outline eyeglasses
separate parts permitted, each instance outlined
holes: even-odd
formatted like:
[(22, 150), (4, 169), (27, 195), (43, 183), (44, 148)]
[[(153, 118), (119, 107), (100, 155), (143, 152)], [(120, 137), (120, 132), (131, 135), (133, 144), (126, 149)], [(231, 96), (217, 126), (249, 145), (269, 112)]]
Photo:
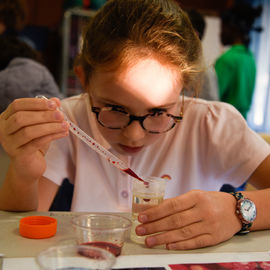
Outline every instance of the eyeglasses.
[(104, 127), (111, 129), (121, 129), (125, 128), (129, 125), (134, 121), (138, 121), (143, 129), (150, 133), (156, 133), (154, 134), (165, 133), (171, 129), (179, 122), (184, 118), (180, 113), (180, 116), (175, 116), (161, 110), (157, 110), (151, 113), (147, 114), (143, 116), (137, 116), (127, 113), (122, 107), (116, 106), (106, 107), (100, 108), (96, 107), (92, 107), (92, 111), (96, 114), (97, 121)]

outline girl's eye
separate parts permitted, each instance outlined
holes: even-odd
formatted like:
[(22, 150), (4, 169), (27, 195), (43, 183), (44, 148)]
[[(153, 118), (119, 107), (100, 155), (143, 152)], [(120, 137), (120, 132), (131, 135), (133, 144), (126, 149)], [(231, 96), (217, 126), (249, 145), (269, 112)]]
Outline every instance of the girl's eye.
[(124, 113), (128, 113), (126, 111), (122, 106), (110, 104), (105, 104), (104, 106), (108, 108), (111, 108), (112, 111), (123, 112)]
[(153, 109), (149, 112), (153, 115), (160, 115), (167, 112), (167, 110), (165, 109)]

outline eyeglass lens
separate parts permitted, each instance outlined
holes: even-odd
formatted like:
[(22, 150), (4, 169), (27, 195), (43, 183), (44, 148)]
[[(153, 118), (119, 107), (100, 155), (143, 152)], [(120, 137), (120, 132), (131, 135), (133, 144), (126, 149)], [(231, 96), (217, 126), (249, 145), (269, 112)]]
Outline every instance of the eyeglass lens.
[[(159, 133), (167, 131), (172, 128), (175, 124), (175, 122), (173, 118), (169, 115), (168, 115), (164, 112), (159, 112), (152, 115), (150, 114), (146, 116), (142, 123), (143, 128), (148, 131), (151, 132)], [(104, 126), (109, 128), (120, 129), (126, 127), (130, 122), (130, 115), (127, 113), (118, 111), (110, 110), (101, 110), (99, 113), (98, 117), (98, 121)]]

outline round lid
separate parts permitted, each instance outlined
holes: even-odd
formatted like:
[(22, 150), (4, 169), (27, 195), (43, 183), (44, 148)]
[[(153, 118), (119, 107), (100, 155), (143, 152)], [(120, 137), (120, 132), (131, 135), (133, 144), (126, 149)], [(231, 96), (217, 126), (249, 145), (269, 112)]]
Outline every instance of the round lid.
[(28, 238), (32, 238), (36, 239), (47, 238), (51, 237), (56, 234), (57, 226), (57, 220), (54, 218), (46, 216), (29, 216), (21, 219), (20, 222), (19, 231), (22, 236)]

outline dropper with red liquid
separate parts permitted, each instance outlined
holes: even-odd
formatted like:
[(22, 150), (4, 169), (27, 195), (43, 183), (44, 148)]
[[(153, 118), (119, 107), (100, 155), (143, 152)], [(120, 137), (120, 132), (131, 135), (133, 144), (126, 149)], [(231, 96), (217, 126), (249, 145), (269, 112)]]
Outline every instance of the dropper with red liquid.
[[(76, 136), (89, 146), (91, 148), (103, 157), (105, 158), (114, 166), (126, 173), (140, 181), (145, 182), (143, 183), (148, 184), (148, 182), (147, 182), (138, 176), (132, 169), (127, 166), (127, 164), (114, 155), (95, 140), (87, 134), (71, 121), (67, 116), (62, 108), (60, 107), (59, 109), (64, 115), (65, 120), (69, 123), (69, 130)], [(40, 98), (48, 100), (45, 96), (39, 95), (35, 98)]]

